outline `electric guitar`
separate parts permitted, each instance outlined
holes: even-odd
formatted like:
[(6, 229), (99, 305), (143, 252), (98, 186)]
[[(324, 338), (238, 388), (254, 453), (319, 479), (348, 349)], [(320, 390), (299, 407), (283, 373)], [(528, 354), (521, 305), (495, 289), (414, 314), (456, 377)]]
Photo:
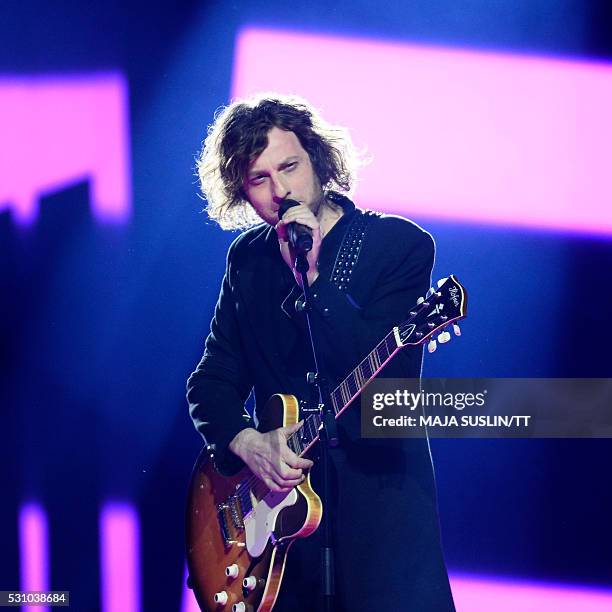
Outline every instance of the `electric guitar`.
[[(208, 446), (200, 453), (193, 470), (189, 487), (186, 517), (186, 536), (189, 577), (188, 581), (202, 610), (208, 612), (271, 612), (280, 589), (288, 549), (295, 540), (311, 535), (319, 526), (323, 510), (320, 498), (312, 488), (308, 471), (303, 482), (287, 493), (273, 492), (246, 467), (234, 475), (223, 475), (215, 462), (214, 447)], [(428, 341), (428, 351), (433, 352), (437, 344), (434, 335), (439, 333), (437, 342), (446, 343), (451, 337), (446, 328), (452, 326), (456, 334), (461, 335), (456, 321), (465, 317), (467, 310), (467, 296), (464, 288), (453, 275), (439, 281), (436, 288), (430, 288), (425, 297), (419, 299), (405, 322), (391, 330), (329, 396), (337, 419), (357, 397), (365, 387), (403, 347), (420, 345)], [(276, 394), (269, 399), (261, 414), (259, 430), (267, 431), (299, 422), (299, 405), (296, 396)], [(318, 442), (321, 417), (317, 411), (305, 417), (303, 427), (288, 438), (288, 445), (298, 456), (303, 456)]]

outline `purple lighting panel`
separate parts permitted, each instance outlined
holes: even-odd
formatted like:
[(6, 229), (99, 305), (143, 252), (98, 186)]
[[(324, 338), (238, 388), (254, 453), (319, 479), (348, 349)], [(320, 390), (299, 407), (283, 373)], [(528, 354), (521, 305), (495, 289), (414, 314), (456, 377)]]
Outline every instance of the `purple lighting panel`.
[(609, 612), (612, 608), (612, 591), (599, 590), (573, 586), (530, 582), (516, 582), (472, 576), (455, 575), (451, 576), (452, 590), (458, 612), (490, 612), (494, 610), (498, 612)]
[(141, 608), (140, 603), (140, 559), (139, 524), (138, 517), (133, 507), (126, 504), (115, 503), (106, 505), (102, 510), (100, 518), (101, 576), (102, 612), (138, 612)]
[(326, 119), (349, 126), (358, 145), (366, 147), (374, 162), (362, 171), (357, 196), (360, 205), (396, 213), (477, 223), (522, 226), (574, 232), (612, 235), (612, 183), (609, 179), (612, 154), (612, 65), (407, 44), (246, 28), (238, 36), (235, 55), (232, 96), (243, 96), (264, 90), (301, 94), (323, 110)]
[[(26, 591), (49, 591), (49, 546), (48, 525), (45, 510), (37, 503), (28, 503), (21, 508), (19, 519), (20, 558), (20, 568), (21, 590)], [(23, 612), (48, 612), (49, 608), (45, 606), (23, 606)]]
[(125, 79), (120, 73), (88, 76), (62, 77), (0, 78), (0, 211), (9, 208), (18, 223), (24, 225), (34, 222), (38, 211), (38, 199), (43, 194), (59, 190), (78, 181), (89, 179), (91, 183), (92, 211), (99, 220), (112, 223), (125, 222), (130, 216), (131, 202), (128, 103), (128, 91)]

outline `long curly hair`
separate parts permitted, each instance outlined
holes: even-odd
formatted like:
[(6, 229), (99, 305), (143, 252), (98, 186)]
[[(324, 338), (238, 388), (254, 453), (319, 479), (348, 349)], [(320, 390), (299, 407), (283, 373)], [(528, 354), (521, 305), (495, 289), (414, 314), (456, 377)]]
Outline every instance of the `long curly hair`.
[(322, 189), (350, 193), (354, 184), (356, 169), (362, 163), (361, 154), (355, 149), (347, 129), (339, 126), (331, 125), (324, 121), (316, 109), (301, 97), (276, 94), (261, 94), (245, 100), (236, 100), (216, 112), (196, 164), (202, 192), (206, 202), (205, 209), (211, 219), (215, 221), (224, 229), (244, 229), (262, 222), (248, 202), (244, 189), (244, 181), (249, 165), (268, 145), (268, 132), (275, 127), (295, 133), (301, 145), (308, 154)]

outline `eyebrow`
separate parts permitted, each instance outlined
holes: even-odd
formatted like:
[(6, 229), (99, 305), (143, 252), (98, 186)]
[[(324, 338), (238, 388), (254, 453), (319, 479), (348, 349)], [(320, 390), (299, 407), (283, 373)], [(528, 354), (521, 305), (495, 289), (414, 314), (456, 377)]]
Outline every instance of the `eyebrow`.
[[(286, 166), (295, 161), (299, 161), (300, 158), (299, 155), (293, 155), (286, 158), (276, 166), (279, 168)], [(252, 168), (254, 169), (249, 170), (247, 174), (247, 178), (252, 178), (259, 175), (264, 173), (264, 171), (256, 168)]]

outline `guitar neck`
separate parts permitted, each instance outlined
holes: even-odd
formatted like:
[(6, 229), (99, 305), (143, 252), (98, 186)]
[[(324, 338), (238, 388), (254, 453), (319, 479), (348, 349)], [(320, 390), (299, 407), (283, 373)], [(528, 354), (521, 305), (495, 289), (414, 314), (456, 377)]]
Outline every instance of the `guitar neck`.
[[(460, 331), (454, 323), (467, 315), (467, 295), (464, 288), (453, 274), (449, 277), (438, 281), (437, 288), (431, 287), (425, 297), (420, 298), (409, 314), (409, 318), (398, 326), (394, 327), (330, 394), (329, 400), (337, 418), (353, 402), (393, 356), (403, 347), (420, 345), (430, 340), (428, 347), (431, 353), (437, 347), (433, 335), (451, 325), (455, 328), (455, 332), (458, 336)], [(292, 451), (301, 456), (318, 440), (322, 420), (318, 410), (307, 416), (301, 429), (289, 437), (288, 444)], [(443, 343), (450, 340), (450, 334), (444, 330), (438, 337), (439, 342)]]
[[(337, 419), (349, 405), (359, 396), (362, 391), (377, 375), (380, 371), (403, 346), (400, 340), (398, 328), (394, 327), (378, 344), (349, 374), (330, 394), (330, 400)], [(306, 453), (308, 449), (318, 441), (321, 417), (318, 411), (305, 417), (303, 427), (297, 432), (291, 435), (287, 442), (292, 451), (300, 456)]]

